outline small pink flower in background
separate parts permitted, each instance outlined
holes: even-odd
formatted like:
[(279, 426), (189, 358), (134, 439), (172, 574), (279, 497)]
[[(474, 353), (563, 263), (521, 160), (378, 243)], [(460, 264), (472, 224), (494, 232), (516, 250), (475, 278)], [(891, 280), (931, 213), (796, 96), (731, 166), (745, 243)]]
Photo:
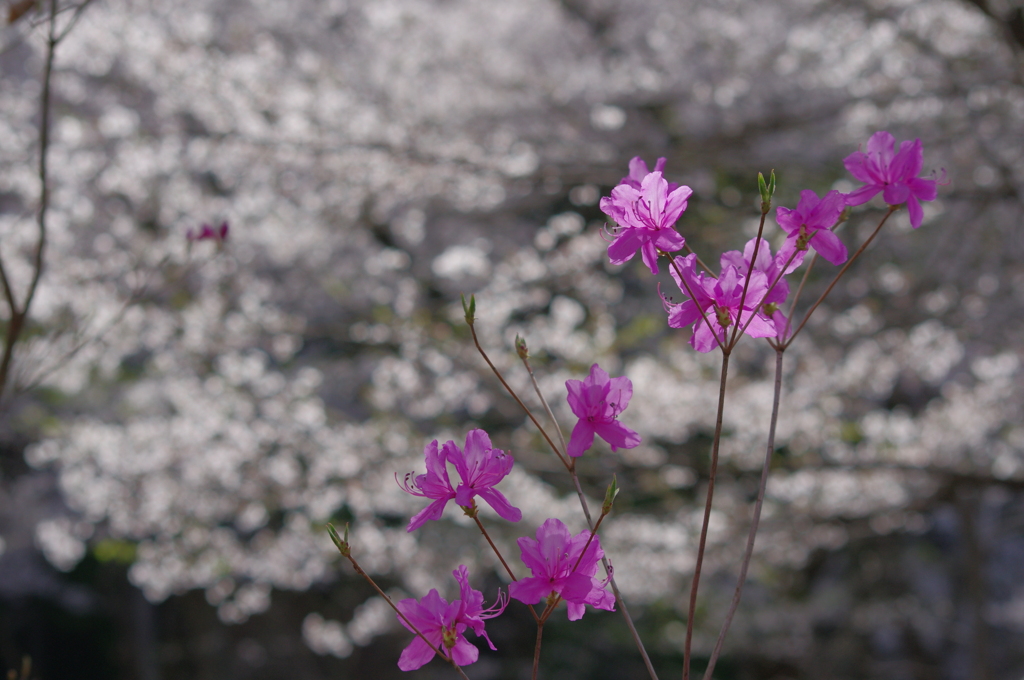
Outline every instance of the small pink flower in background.
[(229, 226), (227, 221), (223, 221), (219, 226), (215, 228), (210, 225), (204, 223), (198, 231), (189, 228), (186, 233), (186, 239), (190, 242), (205, 240), (212, 240), (218, 243), (222, 243), (226, 240), (229, 230)]
[(404, 650), (398, 662), (399, 668), (404, 671), (416, 670), (431, 661), (437, 649), (460, 666), (471, 664), (478, 660), (479, 650), (463, 636), (467, 627), (472, 628), (478, 636), (483, 636), (492, 650), (496, 649), (484, 631), (484, 620), (495, 617), (502, 613), (507, 605), (508, 599), (501, 596), (491, 609), (483, 609), (483, 594), (468, 585), (468, 571), (464, 565), (452, 573), (459, 583), (461, 599), (449, 603), (433, 589), (425, 596), (419, 600), (411, 598), (400, 601), (395, 605), (416, 630), (399, 616), (399, 622), (414, 634), (417, 630), (429, 641), (430, 645), (417, 635)]
[(866, 152), (857, 151), (844, 159), (844, 165), (851, 174), (866, 185), (848, 195), (847, 200), (848, 205), (861, 205), (882, 191), (886, 203), (890, 205), (907, 204), (912, 228), (919, 228), (924, 215), (919, 201), (933, 201), (937, 195), (938, 180), (919, 178), (923, 163), (923, 152), (921, 139), (900, 142), (899, 150), (895, 151), (895, 138), (888, 132), (878, 131), (869, 138)]
[[(770, 289), (764, 298), (764, 316), (771, 318), (780, 334), (786, 329), (786, 318), (782, 311), (776, 308), (785, 302), (790, 292), (788, 281), (783, 277), (793, 272), (803, 261), (806, 251), (797, 251), (796, 255), (786, 268), (786, 263), (789, 259), (789, 255), (779, 252), (772, 258), (769, 244), (765, 239), (761, 240), (753, 270), (764, 272)], [(720, 259), (722, 270), (729, 266), (737, 268), (740, 273), (745, 274), (750, 267), (756, 239), (752, 239), (746, 243), (743, 253), (732, 251), (724, 252)], [(767, 306), (776, 305), (775, 310)]]
[(610, 261), (614, 264), (622, 264), (631, 259), (640, 250), (643, 261), (654, 274), (658, 273), (657, 258), (659, 249), (667, 252), (676, 251), (683, 247), (685, 239), (674, 230), (674, 225), (687, 206), (687, 200), (693, 193), (689, 187), (667, 182), (663, 176), (664, 158), (659, 159), (653, 172), (647, 172), (647, 165), (638, 157), (630, 161), (630, 174), (612, 190), (611, 196), (602, 198), (600, 202), (600, 209), (616, 222), (619, 230), (608, 250)]
[[(743, 291), (746, 267), (742, 272), (734, 265), (724, 262), (720, 277), (716, 279), (695, 270), (696, 256), (692, 254), (675, 260), (682, 275), (673, 267), (671, 273), (682, 291), (689, 296), (685, 281), (694, 297), (679, 304), (665, 303), (670, 327), (681, 328), (694, 324), (690, 345), (700, 352), (709, 352), (720, 343), (727, 344), (729, 330), (733, 324), (747, 325), (745, 333), (753, 337), (775, 337), (777, 332), (774, 322), (766, 317), (762, 308), (750, 320), (754, 310), (765, 298), (769, 285), (766, 273), (756, 268), (751, 274), (745, 297)], [(742, 312), (740, 307), (742, 297)]]
[(632, 396), (632, 382), (626, 377), (612, 378), (595, 363), (591, 368), (588, 376), (584, 381), (566, 380), (567, 400), (573, 413), (579, 419), (572, 432), (567, 447), (568, 456), (579, 457), (592, 446), (595, 433), (610, 444), (613, 452), (620, 448), (634, 448), (641, 443), (641, 436), (615, 419), (625, 410)]
[[(473, 497), (478, 496), (488, 503), (501, 517), (515, 523), (523, 517), (521, 511), (511, 505), (505, 496), (494, 487), (508, 474), (514, 463), (513, 457), (498, 449), (494, 449), (486, 432), (476, 429), (467, 434), (464, 452), (452, 441), (446, 442), (440, 451), (436, 439), (424, 448), (427, 474), (417, 476), (410, 482), (411, 475), (407, 475), (403, 487), (409, 494), (434, 499), (426, 508), (413, 517), (406, 530), (412, 532), (427, 521), (440, 519), (448, 501), (454, 499), (459, 506), (468, 507), (473, 505)], [(448, 474), (447, 462), (452, 462), (461, 479), (457, 487), (453, 487)]]
[(536, 540), (528, 537), (519, 538), (517, 542), (521, 549), (521, 559), (532, 572), (532, 576), (510, 584), (509, 596), (527, 604), (535, 604), (552, 595), (558, 595), (567, 602), (569, 621), (582, 619), (586, 604), (609, 611), (614, 611), (614, 597), (604, 589), (606, 584), (595, 578), (598, 562), (605, 556), (596, 535), (589, 544), (590, 532), (584, 531), (574, 537), (560, 520), (552, 518), (545, 521), (536, 531)]
[(833, 189), (820, 199), (814, 191), (805, 190), (800, 193), (800, 199), (796, 209), (789, 209), (781, 206), (777, 208), (776, 221), (788, 235), (780, 251), (787, 260), (794, 250), (805, 250), (808, 246), (812, 247), (825, 259), (836, 266), (846, 261), (848, 254), (845, 245), (831, 230), (847, 205), (847, 196)]

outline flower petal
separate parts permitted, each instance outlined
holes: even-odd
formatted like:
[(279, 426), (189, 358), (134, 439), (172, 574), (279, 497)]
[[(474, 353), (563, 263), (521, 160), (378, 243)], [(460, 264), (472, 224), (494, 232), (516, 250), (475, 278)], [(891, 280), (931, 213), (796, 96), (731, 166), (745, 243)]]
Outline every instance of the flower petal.
[(553, 590), (549, 579), (539, 576), (535, 576), (521, 579), (509, 585), (509, 596), (526, 604), (536, 604), (549, 595)]
[(638, 249), (642, 246), (644, 241), (641, 237), (642, 231), (635, 228), (625, 228), (609, 246), (608, 251), (609, 258), (611, 263), (617, 265), (623, 264), (634, 257)]
[(407, 532), (411, 532), (417, 529), (429, 520), (440, 520), (447, 502), (454, 497), (454, 492), (451, 496), (438, 499), (430, 504), (414, 516), (407, 527)]
[(521, 510), (511, 505), (507, 498), (498, 490), (491, 487), (478, 490), (477, 494), (495, 510), (499, 516), (508, 521), (513, 522), (519, 522), (522, 518), (522, 514)]
[(880, 184), (869, 184), (865, 186), (855, 190), (846, 196), (846, 201), (847, 205), (852, 206), (860, 205), (869, 201), (881, 191), (885, 188)]
[(923, 210), (916, 196), (911, 195), (907, 203), (909, 216), (912, 228), (917, 229), (921, 224), (923, 220)]
[(460, 666), (466, 666), (476, 662), (479, 656), (479, 651), (477, 647), (471, 643), (460, 633), (456, 638), (456, 643), (450, 652), (452, 659)]
[(843, 263), (847, 260), (848, 254), (846, 247), (838, 237), (832, 232), (826, 229), (822, 229), (815, 232), (808, 242), (822, 257), (834, 265), (839, 265)]
[(613, 452), (620, 448), (629, 449), (634, 448), (641, 443), (641, 438), (639, 434), (625, 426), (617, 420), (605, 423), (594, 423), (594, 430), (600, 436), (610, 445)]
[(592, 446), (595, 432), (593, 425), (588, 419), (580, 419), (575, 426), (571, 434), (567, 449), (568, 455), (572, 457), (579, 457)]
[(404, 671), (410, 671), (419, 669), (430, 661), (435, 655), (435, 651), (429, 646), (417, 635), (403, 651), (400, 656), (398, 663), (398, 667)]

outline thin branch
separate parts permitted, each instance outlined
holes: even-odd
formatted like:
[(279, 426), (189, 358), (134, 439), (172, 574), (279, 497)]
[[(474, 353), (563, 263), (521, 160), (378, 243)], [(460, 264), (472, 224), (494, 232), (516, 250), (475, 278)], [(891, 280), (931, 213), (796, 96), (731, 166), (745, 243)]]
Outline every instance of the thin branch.
[[(472, 517), (483, 535), (505, 569), (512, 581), (518, 581), (518, 580), (496, 546), (481, 522), (474, 508), (474, 513)], [(528, 606), (535, 620), (539, 620), (535, 610), (532, 605)]]
[(808, 311), (791, 337), (784, 343), (783, 348), (787, 348), (792, 342), (802, 329), (816, 309), (824, 300), (845, 273), (857, 258), (861, 255), (874, 239), (891, 215), (897, 210), (899, 206), (889, 206), (888, 210), (870, 236), (860, 247), (856, 252), (845, 264), (835, 277), (828, 287), (821, 295)]
[(685, 243), (684, 242), (684, 247), (687, 252), (696, 256), (696, 261), (697, 264), (702, 268), (710, 275), (716, 278), (713, 272), (700, 258), (692, 248), (692, 247)]
[(2, 399), (8, 380), (15, 346), (23, 330), (44, 267), (44, 255), (47, 239), (47, 213), (49, 205), (48, 171), (47, 160), (49, 141), (49, 122), (50, 118), (52, 74), (57, 42), (56, 33), (57, 0), (50, 0), (49, 22), (46, 55), (43, 77), (40, 110), (39, 155), (38, 174), (41, 187), (38, 215), (39, 235), (33, 264), (34, 270), (24, 303), (21, 308), (17, 309), (9, 281), (4, 273), (3, 282), (8, 303), (11, 307), (11, 316), (7, 329), (3, 354), (0, 360), (0, 399)]
[[(759, 311), (764, 305), (764, 301), (776, 286), (784, 277), (786, 271), (797, 255), (799, 251), (794, 252), (780, 270), (778, 276), (767, 289), (760, 302), (754, 306), (751, 313), (746, 322), (739, 331), (738, 336), (732, 343), (731, 347), (735, 346), (736, 342), (741, 338)], [(739, 327), (739, 323), (742, 319), (743, 308), (741, 304), (736, 326)]]
[(750, 562), (759, 525), (774, 446), (781, 394), (783, 354), (784, 350), (777, 348), (773, 405), (765, 456), (758, 493), (743, 559), (734, 595), (704, 675), (704, 680), (712, 680), (713, 671), (722, 649), (727, 634), (740, 601)]
[(720, 381), (720, 388), (715, 430), (712, 446), (712, 450), (707, 497), (690, 595), (687, 622), (687, 629), (684, 647), (683, 674), (683, 680), (689, 680), (689, 675), (691, 656), (691, 648), (697, 597), (703, 559), (705, 550), (716, 477), (723, 420), (727, 378), (730, 354), (724, 351)]
[[(532, 670), (531, 680), (537, 680), (538, 674), (543, 628), (545, 618), (537, 621), (537, 633)], [(545, 614), (549, 615), (549, 608), (545, 610)]]
[(77, 6), (74, 14), (67, 25), (57, 38), (58, 43), (66, 37), (77, 23), (84, 11), (93, 0), (85, 0)]
[[(507, 391), (525, 412), (529, 418), (538, 429), (543, 437), (554, 452), (561, 458), (558, 448), (530, 410), (523, 402), (503, 377), (496, 367), (491, 361), (479, 342), (475, 327), (473, 322), (468, 322), (474, 343), (478, 351), (496, 376)], [(568, 470), (569, 466), (563, 459), (563, 464), (565, 464)]]
[(571, 464), (567, 459), (567, 446), (561, 429), (549, 405), (541, 392), (529, 361), (529, 355), (523, 352), (520, 357), (529, 375), (536, 394), (552, 423), (562, 448), (562, 452), (554, 450), (564, 465), (569, 468)]
[(435, 653), (440, 658), (450, 663), (453, 667), (464, 680), (469, 680), (469, 679), (459, 665), (449, 656), (444, 655), (439, 648), (434, 647), (428, 639), (412, 623), (403, 612), (401, 612), (390, 598), (358, 564), (351, 554), (347, 555), (342, 555), (347, 558), (357, 573), (369, 582), (374, 589), (409, 627), (409, 629), (424, 641)]
[[(652, 680), (658, 680), (657, 674), (619, 590), (615, 581), (613, 570), (606, 555), (601, 561), (615, 597), (617, 606), (624, 619)], [(582, 489), (574, 467), (569, 471), (589, 528), (593, 533), (597, 526), (592, 519), (587, 501)]]
[(18, 307), (13, 295), (13, 291), (9, 282), (2, 259), (0, 257), (0, 285), (2, 285), (4, 296), (9, 306), (12, 317), (18, 313)]
[(788, 339), (788, 335), (791, 324), (793, 314), (797, 303), (808, 279), (810, 272), (818, 258), (818, 253), (815, 252), (803, 276), (795, 294), (786, 318), (787, 318), (785, 333), (781, 335), (783, 340)]
[[(662, 254), (669, 255), (670, 265), (675, 269), (680, 281), (683, 283), (687, 293), (693, 301), (699, 312), (704, 323), (706, 323), (721, 350), (726, 353), (726, 347), (723, 343), (724, 338), (720, 339), (714, 329), (709, 320), (707, 315), (699, 303), (696, 296), (690, 287), (680, 268), (673, 257), (668, 252), (660, 251)], [(693, 332), (696, 333), (696, 327)]]
[[(553, 451), (559, 456), (569, 473), (575, 488), (590, 530), (594, 532), (595, 526), (587, 502), (575, 470), (574, 462), (567, 465), (557, 447), (529, 409), (507, 383), (481, 346), (478, 339), (473, 322), (467, 318), (473, 340), (478, 351), (501, 383), (523, 410), (538, 429)], [(612, 569), (607, 557), (602, 557), (602, 563), (615, 597), (618, 608), (623, 616), (652, 680), (658, 680), (658, 677), (615, 582)], [(542, 403), (546, 403), (541, 396)], [(543, 613), (540, 618), (545, 618)]]
[[(750, 282), (752, 272), (753, 272), (760, 245), (767, 213), (764, 209), (761, 214), (759, 225), (754, 247), (741, 294), (737, 321), (733, 328), (733, 334), (728, 344), (730, 348), (735, 346), (746, 327), (741, 330), (739, 325), (742, 317), (742, 313)], [(748, 324), (753, 320), (755, 314), (751, 314)], [(785, 270), (785, 266), (781, 272), (779, 278), (781, 278)]]

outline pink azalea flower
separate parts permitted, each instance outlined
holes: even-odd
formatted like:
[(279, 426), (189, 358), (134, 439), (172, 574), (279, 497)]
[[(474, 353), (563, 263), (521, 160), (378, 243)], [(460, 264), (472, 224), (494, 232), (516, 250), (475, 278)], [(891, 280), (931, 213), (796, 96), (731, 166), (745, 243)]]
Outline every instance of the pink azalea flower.
[(881, 191), (887, 205), (899, 205), (907, 202), (911, 224), (915, 229), (920, 226), (924, 215), (919, 201), (930, 201), (936, 199), (938, 180), (918, 178), (923, 164), (923, 153), (921, 139), (903, 141), (895, 154), (895, 139), (889, 132), (879, 131), (872, 135), (867, 144), (867, 152), (856, 151), (844, 159), (844, 165), (851, 174), (866, 185), (852, 192), (847, 198), (848, 205), (860, 205), (868, 201)]
[(415, 629), (399, 616), (399, 622), (411, 632), (418, 631), (429, 641), (430, 645), (418, 636), (404, 649), (398, 662), (399, 668), (404, 671), (416, 670), (430, 661), (437, 650), (460, 666), (472, 664), (478, 659), (479, 650), (464, 637), (465, 628), (472, 628), (478, 636), (483, 636), (492, 650), (496, 649), (484, 630), (484, 620), (495, 617), (502, 613), (507, 605), (508, 599), (500, 596), (495, 605), (488, 609), (483, 609), (483, 594), (469, 587), (468, 580), (468, 571), (464, 565), (452, 572), (459, 584), (461, 599), (448, 603), (434, 588), (420, 600), (409, 598), (396, 603), (396, 607), (409, 621)]
[(584, 381), (566, 380), (567, 400), (573, 413), (579, 419), (572, 432), (567, 447), (568, 456), (579, 457), (592, 446), (595, 433), (610, 444), (613, 452), (620, 448), (634, 448), (641, 443), (640, 435), (617, 421), (616, 417), (625, 410), (632, 396), (632, 382), (626, 377), (612, 378), (595, 363), (591, 368), (588, 376)]
[[(410, 494), (433, 499), (433, 502), (412, 518), (407, 528), (410, 533), (428, 521), (440, 519), (447, 502), (453, 499), (462, 507), (474, 506), (473, 496), (478, 496), (488, 503), (501, 517), (515, 523), (523, 517), (521, 511), (513, 506), (501, 492), (494, 488), (510, 471), (514, 463), (513, 457), (498, 449), (494, 449), (486, 432), (476, 429), (467, 434), (464, 452), (452, 441), (446, 442), (440, 451), (436, 439), (424, 448), (427, 474), (418, 475), (410, 482), (411, 473), (406, 476), (403, 488)], [(447, 462), (452, 463), (461, 479), (457, 487), (453, 487), (448, 474)]]
[[(640, 190), (644, 178), (651, 172), (643, 159), (639, 157), (635, 157), (629, 161), (629, 175), (620, 179), (620, 184), (627, 184), (638, 190)], [(666, 157), (659, 157), (655, 164), (654, 171), (663, 173), (666, 162)], [(669, 183), (669, 192), (673, 191), (679, 184)]]
[(812, 247), (825, 259), (836, 266), (846, 261), (848, 254), (845, 245), (831, 230), (847, 205), (846, 196), (835, 190), (828, 192), (821, 200), (813, 190), (803, 190), (796, 209), (789, 209), (781, 206), (777, 208), (776, 221), (789, 235), (780, 251), (787, 260), (794, 250), (805, 250), (808, 246)]
[(687, 202), (692, 193), (690, 187), (667, 183), (663, 176), (664, 158), (659, 159), (653, 172), (647, 172), (647, 165), (638, 157), (630, 161), (630, 174), (612, 190), (611, 196), (601, 198), (600, 209), (618, 224), (618, 233), (608, 249), (610, 261), (614, 264), (622, 264), (631, 259), (640, 250), (643, 261), (654, 274), (658, 273), (657, 250), (676, 251), (683, 247), (685, 239), (675, 231), (674, 225), (687, 206)]
[[(683, 277), (673, 267), (671, 274), (683, 292), (689, 296), (684, 280), (694, 296), (680, 304), (665, 303), (669, 326), (675, 328), (682, 328), (694, 323), (694, 329), (690, 341), (691, 346), (699, 352), (709, 352), (720, 343), (726, 344), (732, 324), (747, 325), (745, 333), (753, 337), (775, 337), (777, 333), (775, 323), (760, 310), (754, 316), (754, 311), (765, 298), (769, 285), (766, 273), (756, 268), (751, 274), (745, 298), (743, 292), (746, 270), (724, 262), (720, 277), (716, 279), (696, 270), (696, 256), (692, 254), (682, 258), (674, 258)], [(740, 310), (741, 297), (744, 302)]]
[(526, 537), (518, 538), (522, 561), (532, 572), (533, 576), (511, 583), (509, 592), (510, 596), (526, 604), (536, 604), (546, 598), (557, 595), (567, 602), (569, 621), (582, 619), (586, 604), (609, 611), (614, 611), (614, 597), (605, 590), (605, 583), (595, 578), (598, 562), (605, 556), (596, 535), (589, 544), (590, 532), (584, 531), (574, 537), (560, 520), (552, 518), (545, 521), (536, 531), (536, 540)]
[(228, 235), (229, 226), (227, 221), (223, 221), (219, 226), (215, 228), (208, 224), (203, 224), (198, 231), (189, 228), (186, 233), (186, 239), (190, 242), (205, 240), (212, 240), (221, 243), (225, 241)]
[[(776, 308), (785, 302), (789, 294), (789, 285), (784, 277), (792, 272), (802, 263), (806, 251), (799, 251), (786, 268), (786, 264), (792, 253), (786, 254), (780, 251), (772, 258), (769, 244), (765, 239), (761, 240), (753, 270), (764, 272), (770, 289), (764, 298), (765, 316), (771, 319), (780, 333), (786, 329), (786, 318), (782, 311)], [(756, 239), (751, 239), (745, 246), (743, 253), (736, 251), (729, 251), (722, 254), (720, 261), (723, 270), (728, 266), (733, 266), (742, 274), (749, 270)], [(774, 305), (775, 309), (767, 306)]]

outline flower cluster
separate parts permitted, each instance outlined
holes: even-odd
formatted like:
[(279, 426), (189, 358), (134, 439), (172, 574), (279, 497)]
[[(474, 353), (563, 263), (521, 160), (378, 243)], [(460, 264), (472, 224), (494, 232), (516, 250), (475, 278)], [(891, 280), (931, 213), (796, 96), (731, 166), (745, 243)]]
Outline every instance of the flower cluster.
[[(407, 599), (395, 604), (402, 625), (417, 635), (400, 656), (399, 667), (403, 670), (417, 670), (438, 653), (460, 666), (476, 662), (479, 652), (463, 635), (468, 627), (495, 649), (484, 629), (484, 621), (503, 612), (510, 597), (531, 606), (546, 599), (545, 620), (562, 601), (566, 603), (570, 621), (580, 620), (587, 604), (608, 611), (615, 610), (615, 598), (605, 589), (611, 577), (603, 581), (597, 578), (598, 565), (605, 557), (598, 535), (588, 530), (573, 536), (562, 521), (549, 517), (536, 531), (535, 538), (523, 537), (518, 540), (522, 561), (533, 575), (511, 583), (508, 596), (489, 609), (483, 609), (483, 595), (468, 585), (468, 571), (463, 565), (453, 573), (460, 586), (460, 598), (449, 603), (433, 589), (421, 599)], [(410, 494), (433, 501), (411, 519), (407, 531), (414, 531), (430, 520), (439, 520), (448, 502), (453, 500), (479, 523), (474, 498), (480, 496), (506, 521), (519, 522), (523, 516), (496, 487), (510, 472), (514, 458), (493, 446), (485, 431), (476, 429), (467, 434), (464, 449), (451, 440), (440, 447), (436, 439), (423, 448), (427, 473), (407, 476), (401, 486)], [(592, 447), (596, 433), (613, 448), (635, 448), (642, 440), (637, 433), (618, 422), (617, 417), (625, 410), (632, 395), (632, 382), (626, 377), (611, 377), (595, 363), (584, 380), (567, 380), (567, 402), (578, 419), (566, 451), (576, 458)], [(449, 474), (449, 463), (460, 479), (456, 486)]]
[[(679, 304), (663, 299), (670, 328), (692, 327), (690, 343), (700, 353), (722, 348), (725, 358), (742, 335), (769, 339), (781, 357), (789, 338), (790, 321), (779, 307), (789, 298), (790, 287), (785, 277), (802, 265), (810, 248), (834, 266), (849, 262), (847, 247), (835, 232), (850, 206), (862, 204), (880, 192), (892, 208), (907, 202), (913, 227), (922, 223), (920, 201), (935, 199), (937, 181), (918, 178), (922, 163), (921, 141), (903, 142), (897, 153), (892, 135), (881, 131), (871, 137), (866, 154), (858, 151), (846, 158), (846, 168), (867, 185), (847, 195), (833, 189), (820, 197), (812, 190), (802, 191), (796, 208), (777, 207), (775, 218), (786, 237), (775, 253), (760, 232), (742, 250), (722, 253), (717, 276), (693, 253), (683, 256), (672, 254), (685, 246), (685, 239), (674, 229), (692, 194), (691, 188), (668, 182), (664, 176), (665, 158), (659, 158), (652, 172), (641, 158), (631, 160), (629, 174), (600, 203), (601, 210), (616, 222), (608, 252), (611, 263), (624, 264), (639, 251), (644, 264), (657, 275), (659, 256), (669, 255), (670, 274), (686, 298)], [(539, 628), (533, 673), (536, 678), (543, 624), (564, 601), (570, 622), (582, 619), (587, 605), (607, 611), (616, 610), (616, 599), (606, 588), (615, 583), (596, 531), (611, 509), (618, 487), (615, 481), (609, 486), (598, 521), (574, 536), (559, 518), (547, 518), (531, 536), (517, 538), (521, 561), (532, 575), (518, 579), (480, 519), (475, 498), (481, 498), (505, 521), (519, 522), (524, 515), (495, 487), (511, 473), (514, 458), (493, 446), (487, 433), (477, 428), (467, 433), (464, 447), (434, 440), (424, 447), (426, 473), (406, 475), (403, 490), (432, 502), (413, 516), (406, 530), (413, 532), (430, 520), (439, 520), (452, 499), (474, 520), (512, 579), (507, 595), (500, 594), (494, 606), (485, 609), (482, 592), (470, 588), (467, 567), (453, 571), (461, 596), (449, 603), (433, 588), (424, 598), (403, 600), (394, 605), (402, 625), (417, 635), (401, 654), (398, 665), (403, 670), (416, 670), (438, 655), (458, 667), (476, 662), (480, 651), (464, 637), (468, 628), (494, 649), (483, 622), (502, 614), (512, 598), (530, 607)], [(618, 420), (632, 399), (633, 387), (627, 376), (612, 377), (595, 362), (583, 380), (566, 380), (567, 404), (577, 420), (563, 452), (542, 429), (542, 433), (575, 480), (576, 459), (592, 448), (598, 436), (614, 450), (638, 447), (642, 437)], [(691, 596), (689, 620), (693, 620), (701, 559), (712, 503), (710, 484)], [(759, 176), (763, 223), (770, 210), (775, 183), (773, 174), (769, 185)], [(467, 322), (473, 330), (475, 299), (463, 303)], [(344, 556), (352, 556), (346, 539), (331, 535)], [(517, 339), (517, 352), (529, 368), (526, 346)], [(712, 453), (714, 462), (721, 433), (719, 424)], [(598, 564), (604, 562), (606, 579), (598, 578)], [(723, 359), (722, 396), (728, 362)], [(745, 560), (749, 563), (753, 542), (749, 543)], [(689, 658), (689, 646), (684, 651), (684, 667)], [(581, 496), (588, 522), (591, 515)], [(533, 605), (545, 604), (539, 615)]]
[[(665, 301), (669, 327), (678, 328), (692, 326), (691, 346), (702, 353), (719, 347), (725, 350), (743, 334), (786, 341), (789, 325), (779, 306), (787, 300), (789, 287), (783, 277), (801, 265), (809, 248), (834, 265), (846, 263), (849, 251), (834, 230), (842, 221), (846, 207), (863, 204), (881, 192), (889, 206), (907, 205), (912, 226), (917, 229), (924, 219), (920, 202), (936, 199), (938, 180), (918, 177), (924, 161), (921, 140), (903, 141), (896, 152), (893, 135), (879, 131), (869, 139), (866, 152), (856, 151), (843, 161), (851, 174), (866, 185), (848, 194), (833, 190), (820, 197), (812, 190), (803, 190), (796, 208), (777, 207), (775, 219), (787, 237), (774, 258), (765, 239), (756, 238), (749, 242), (742, 254), (735, 250), (722, 256), (720, 274), (697, 270), (697, 256), (671, 257), (671, 274), (687, 299), (679, 305)], [(631, 259), (638, 249), (651, 272), (658, 274), (657, 259), (659, 251), (667, 254), (681, 249), (686, 240), (673, 229), (693, 192), (687, 187), (668, 183), (663, 176), (665, 158), (660, 158), (652, 173), (639, 157), (630, 161), (630, 172), (601, 204), (601, 209), (616, 222), (616, 237), (607, 250), (612, 264), (621, 264)], [(767, 213), (769, 195), (762, 190), (762, 202)], [(588, 431), (585, 427), (579, 439), (583, 441)]]

